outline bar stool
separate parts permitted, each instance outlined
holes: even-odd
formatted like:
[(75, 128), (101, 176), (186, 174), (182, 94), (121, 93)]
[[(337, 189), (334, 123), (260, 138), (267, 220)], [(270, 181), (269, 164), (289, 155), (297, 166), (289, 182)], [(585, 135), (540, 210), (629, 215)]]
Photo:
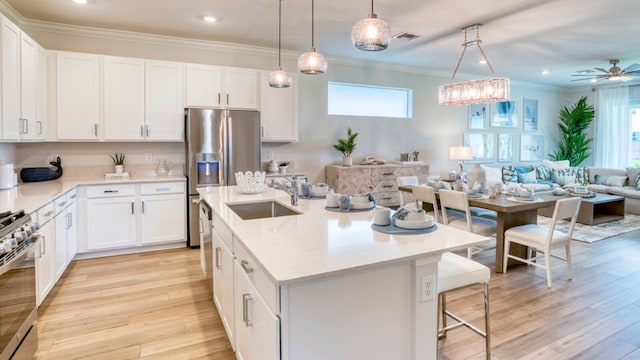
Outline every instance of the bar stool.
[[(438, 335), (438, 340), (446, 337), (447, 331), (461, 326), (464, 326), (481, 336), (485, 338), (485, 345), (486, 359), (491, 360), (490, 335), (489, 302), (488, 286), (490, 278), (490, 272), (489, 268), (477, 262), (461, 256), (451, 253), (444, 253), (438, 264), (438, 277), (437, 284), (440, 310), (438, 316), (442, 321), (442, 327), (439, 326)], [(479, 329), (450, 311), (446, 308), (446, 293), (455, 290), (474, 285), (477, 284), (484, 284), (484, 306), (485, 332)], [(455, 320), (457, 322), (447, 326), (447, 316)]]

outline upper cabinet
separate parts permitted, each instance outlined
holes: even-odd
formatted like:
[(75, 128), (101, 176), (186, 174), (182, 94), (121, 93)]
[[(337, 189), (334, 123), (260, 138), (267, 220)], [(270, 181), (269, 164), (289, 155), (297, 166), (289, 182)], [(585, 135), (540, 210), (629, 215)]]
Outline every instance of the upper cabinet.
[(103, 102), (104, 138), (118, 140), (139, 140), (144, 139), (145, 121), (145, 64), (143, 60), (130, 58), (110, 57), (103, 57)]
[(260, 85), (260, 105), (263, 142), (294, 142), (298, 141), (298, 118), (297, 77), (294, 76), (292, 84), (289, 88), (273, 88), (269, 86), (269, 71), (262, 71)]
[(99, 140), (100, 124), (100, 59), (98, 55), (78, 53), (58, 52), (56, 57), (57, 63), (57, 136), (58, 140)]
[(172, 62), (146, 61), (146, 113), (145, 134), (146, 140), (163, 140), (170, 141), (174, 140), (179, 141), (183, 139), (184, 129), (184, 76), (185, 68), (183, 64)]
[(258, 110), (258, 70), (233, 68), (193, 64), (187, 64), (186, 73), (186, 107), (221, 107), (235, 109), (245, 109)]
[(1, 65), (2, 102), (2, 138), (5, 140), (18, 140), (20, 136), (20, 54), (21, 32), (19, 28), (5, 18), (2, 18), (2, 54)]

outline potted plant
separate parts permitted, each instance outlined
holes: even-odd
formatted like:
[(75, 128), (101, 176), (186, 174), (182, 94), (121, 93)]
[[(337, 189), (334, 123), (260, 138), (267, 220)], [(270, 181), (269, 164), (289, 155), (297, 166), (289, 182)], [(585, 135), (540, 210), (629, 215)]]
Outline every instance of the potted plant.
[(564, 107), (560, 112), (560, 119), (559, 126), (561, 134), (561, 138), (558, 142), (558, 150), (548, 156), (552, 160), (569, 160), (572, 167), (578, 166), (580, 164), (590, 156), (590, 146), (592, 139), (587, 136), (587, 129), (593, 121), (594, 115), (594, 107), (587, 104), (587, 98), (583, 95), (572, 108)]
[(110, 156), (113, 161), (115, 168), (115, 173), (122, 173), (124, 172), (125, 154), (123, 153), (115, 153), (114, 155), (110, 155)]
[(358, 133), (353, 132), (351, 128), (349, 127), (347, 132), (347, 136), (345, 138), (341, 138), (337, 140), (337, 144), (332, 145), (336, 150), (340, 151), (343, 155), (342, 163), (344, 166), (348, 166), (352, 165), (352, 160), (351, 153), (355, 150), (356, 146), (355, 140), (358, 135)]

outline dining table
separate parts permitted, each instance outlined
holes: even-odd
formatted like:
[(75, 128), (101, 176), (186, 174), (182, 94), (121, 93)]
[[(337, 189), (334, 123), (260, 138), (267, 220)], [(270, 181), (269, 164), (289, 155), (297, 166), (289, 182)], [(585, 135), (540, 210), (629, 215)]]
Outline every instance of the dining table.
[[(537, 213), (538, 209), (555, 206), (556, 201), (565, 196), (556, 196), (549, 192), (543, 193), (536, 193), (534, 200), (523, 199), (519, 199), (510, 194), (502, 193), (493, 198), (487, 196), (469, 197), (468, 199), (470, 207), (476, 207), (491, 210), (496, 212), (496, 248), (495, 273), (503, 273), (504, 242), (505, 231), (512, 227), (528, 224), (537, 224)], [(528, 247), (513, 242), (510, 247), (510, 254), (523, 258), (527, 257)], [(401, 191), (408, 192), (412, 192), (411, 185), (397, 187)], [(523, 264), (510, 258), (508, 265)], [(425, 206), (429, 207), (431, 204), (423, 204)], [(433, 210), (426, 207), (425, 210)]]

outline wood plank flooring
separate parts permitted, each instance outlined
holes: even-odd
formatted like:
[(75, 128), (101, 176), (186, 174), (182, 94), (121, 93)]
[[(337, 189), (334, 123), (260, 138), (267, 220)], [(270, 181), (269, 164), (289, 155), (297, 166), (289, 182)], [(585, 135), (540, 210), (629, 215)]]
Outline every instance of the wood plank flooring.
[[(36, 359), (203, 359), (226, 360), (235, 359), (210, 296), (210, 291), (200, 270), (198, 250), (181, 249), (167, 251), (74, 261), (39, 310), (39, 350)], [(574, 280), (567, 281), (566, 263), (552, 260), (553, 289), (547, 289), (544, 270), (523, 266), (512, 268), (505, 274), (492, 273), (490, 288), (492, 358), (499, 360), (522, 359), (608, 359), (640, 360), (640, 231), (591, 244), (574, 242), (572, 247), (574, 256)], [(484, 359), (483, 340), (466, 328), (451, 330), (446, 339), (439, 342), (439, 359), (468, 360)], [(483, 328), (481, 287), (471, 287), (448, 295), (448, 307)], [(494, 251), (478, 254), (474, 259), (493, 268)]]

